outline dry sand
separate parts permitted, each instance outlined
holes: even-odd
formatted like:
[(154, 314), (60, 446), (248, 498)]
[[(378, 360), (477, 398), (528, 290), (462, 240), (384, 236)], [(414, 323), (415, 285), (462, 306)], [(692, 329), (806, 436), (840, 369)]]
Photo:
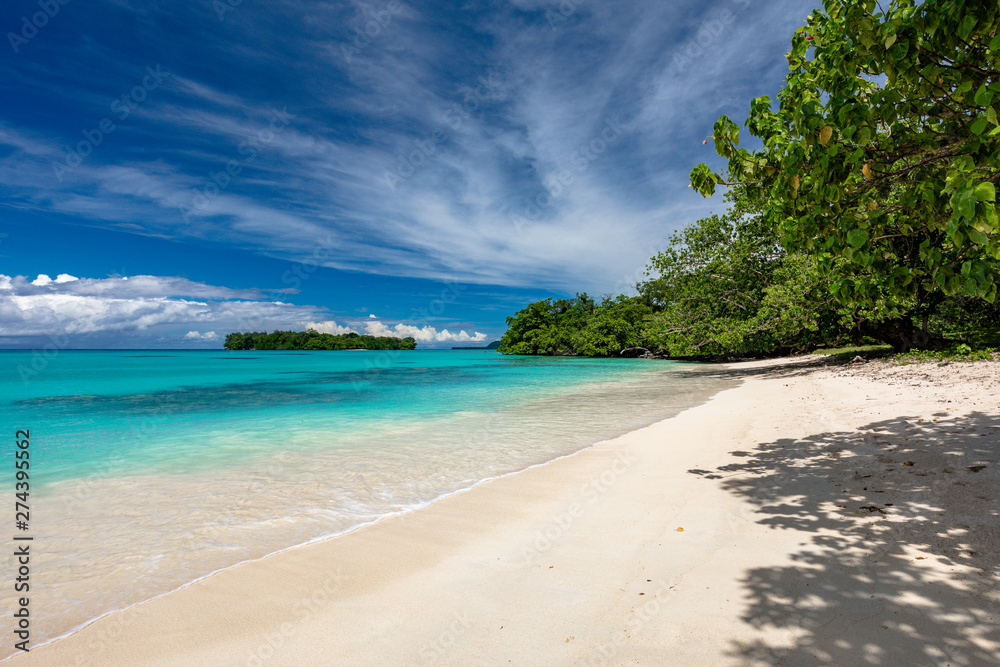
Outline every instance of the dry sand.
[(1000, 362), (893, 367), (881, 362), (824, 367), (816, 358), (730, 365), (747, 378), (742, 385), (666, 421), (552, 463), (508, 476), (349, 534), (232, 568), (183, 589), (99, 620), (80, 632), (10, 660), (11, 665), (681, 665), (1000, 665)]

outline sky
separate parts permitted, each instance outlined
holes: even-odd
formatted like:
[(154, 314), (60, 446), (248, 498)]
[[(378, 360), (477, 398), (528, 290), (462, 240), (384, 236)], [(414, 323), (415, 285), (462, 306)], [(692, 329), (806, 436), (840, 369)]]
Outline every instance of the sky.
[(777, 94), (785, 77), (790, 37), (820, 0), (519, 0), (454, 3), (407, 0), (5, 0), (0, 7), (0, 338), (0, 348), (219, 348), (228, 331), (302, 329), (416, 337), (420, 348), (483, 345), (502, 336), (505, 318), (535, 300), (586, 292), (596, 297), (630, 292), (672, 232), (726, 206), (719, 195), (707, 200), (688, 188), (688, 173), (699, 161), (722, 167), (707, 136), (722, 113), (743, 124), (752, 97)]

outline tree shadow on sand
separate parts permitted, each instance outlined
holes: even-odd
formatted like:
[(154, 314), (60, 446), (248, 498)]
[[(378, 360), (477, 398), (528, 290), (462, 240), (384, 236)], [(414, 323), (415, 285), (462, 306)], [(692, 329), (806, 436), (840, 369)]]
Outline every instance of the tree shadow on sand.
[(730, 655), (744, 665), (1000, 665), (1000, 417), (978, 413), (955, 417), (941, 411), (925, 419), (907, 416), (870, 423), (856, 431), (821, 433), (798, 439), (782, 439), (757, 445), (752, 452), (734, 452), (746, 461), (712, 470), (691, 470), (692, 474), (720, 480), (724, 488), (745, 500), (754, 520), (775, 529), (801, 532), (802, 544), (787, 566), (752, 569), (746, 573), (747, 607), (743, 620), (760, 632), (750, 640), (734, 642)]

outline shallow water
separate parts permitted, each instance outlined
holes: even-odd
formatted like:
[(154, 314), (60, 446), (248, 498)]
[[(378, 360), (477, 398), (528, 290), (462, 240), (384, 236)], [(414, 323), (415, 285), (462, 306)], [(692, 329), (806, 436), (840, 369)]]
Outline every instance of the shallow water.
[[(0, 352), (0, 416), (12, 443), (15, 429), (31, 429), (31, 461), (32, 611), (33, 645), (57, 637), (103, 614), (172, 590), (220, 569), (302, 543), (335, 535), (388, 515), (415, 508), (486, 479), (557, 458), (668, 417), (701, 402), (734, 381), (692, 372), (692, 365), (636, 360), (508, 357), (491, 352), (456, 351), (362, 352), (63, 351), (41, 364), (32, 352)], [(3, 604), (12, 606), (13, 594), (4, 590)]]

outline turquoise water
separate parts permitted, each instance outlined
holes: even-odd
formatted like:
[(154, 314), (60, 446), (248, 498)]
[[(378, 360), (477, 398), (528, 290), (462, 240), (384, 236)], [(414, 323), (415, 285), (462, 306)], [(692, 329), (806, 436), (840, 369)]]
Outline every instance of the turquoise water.
[(635, 360), (517, 357), (474, 351), (338, 352), (61, 351), (48, 358), (35, 352), (0, 352), (0, 416), (12, 442), (15, 429), (31, 429), (32, 530), (36, 540), (35, 572), (40, 586), (33, 611), (38, 640), (59, 636), (105, 613), (176, 588), (219, 569), (295, 545), (335, 535), (397, 512), (411, 510), (483, 480), (541, 463), (660, 420), (699, 403), (731, 381), (697, 374), (690, 365)]
[[(234, 464), (275, 452), (275, 446), (309, 449), (311, 440), (306, 436), (318, 429), (351, 436), (377, 431), (383, 427), (443, 418), (462, 412), (496, 410), (589, 384), (613, 382), (656, 369), (637, 361), (509, 357), (488, 351), (325, 352), (104, 351), (67, 351), (60, 354), (35, 375), (22, 371), (31, 368), (33, 353), (4, 352), (0, 356), (7, 379), (0, 391), (0, 405), (17, 416), (17, 423), (33, 429), (41, 484), (85, 476), (98, 471), (115, 474), (176, 473)], [(236, 429), (252, 429), (256, 436), (214, 447), (208, 445)], [(19, 380), (18, 366), (27, 379)], [(333, 440), (322, 444), (337, 447)]]

